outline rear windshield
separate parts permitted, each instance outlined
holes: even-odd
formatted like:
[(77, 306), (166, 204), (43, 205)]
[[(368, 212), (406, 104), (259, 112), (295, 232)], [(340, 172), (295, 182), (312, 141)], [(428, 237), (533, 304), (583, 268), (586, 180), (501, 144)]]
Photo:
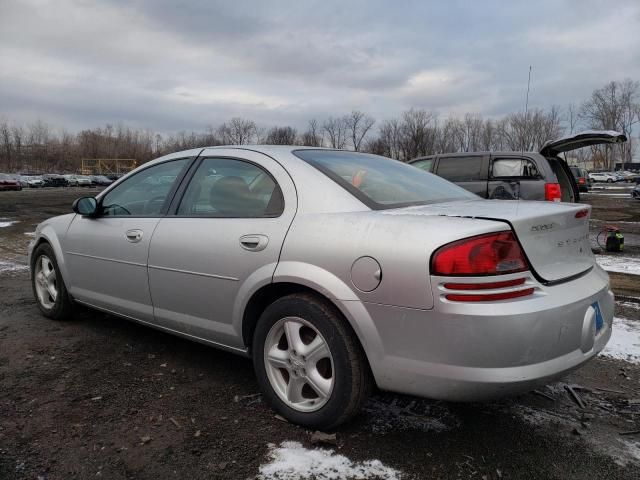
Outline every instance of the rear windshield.
[(385, 209), (473, 198), (477, 196), (460, 187), (426, 171), (398, 161), (375, 155), (343, 151), (323, 150), (296, 150), (294, 154), (321, 171), (372, 209)]

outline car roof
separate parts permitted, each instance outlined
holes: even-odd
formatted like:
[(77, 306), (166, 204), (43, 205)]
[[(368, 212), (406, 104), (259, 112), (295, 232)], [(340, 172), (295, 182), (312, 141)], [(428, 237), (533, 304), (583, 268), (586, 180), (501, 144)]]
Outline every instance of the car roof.
[[(164, 156), (143, 164), (145, 167), (168, 160), (195, 156), (199, 155), (206, 150), (228, 149), (230, 150), (234, 149), (261, 153), (275, 158), (285, 167), (293, 163), (303, 162), (299, 158), (290, 154), (297, 150), (325, 150), (330, 151), (341, 150), (332, 148), (320, 147), (315, 147), (292, 145), (221, 145), (219, 146), (209, 146), (175, 152)], [(354, 151), (343, 150), (353, 153), (359, 153)]]

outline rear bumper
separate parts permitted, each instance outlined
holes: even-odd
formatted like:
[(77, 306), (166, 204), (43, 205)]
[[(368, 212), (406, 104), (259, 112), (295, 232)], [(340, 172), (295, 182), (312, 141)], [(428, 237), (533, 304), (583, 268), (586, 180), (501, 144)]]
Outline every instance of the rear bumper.
[[(363, 334), (376, 336), (363, 341), (378, 386), (383, 389), (438, 399), (457, 401), (477, 401), (531, 390), (560, 377), (588, 361), (604, 348), (610, 337), (615, 298), (609, 289), (608, 276), (602, 269), (596, 267), (586, 275), (567, 283), (548, 287), (538, 284), (535, 295), (526, 298), (480, 304), (450, 302), (438, 296), (433, 310), (421, 310), (381, 305), (365, 304), (374, 328), (365, 329)], [(591, 305), (598, 301), (604, 321), (603, 327), (595, 333), (595, 313)]]

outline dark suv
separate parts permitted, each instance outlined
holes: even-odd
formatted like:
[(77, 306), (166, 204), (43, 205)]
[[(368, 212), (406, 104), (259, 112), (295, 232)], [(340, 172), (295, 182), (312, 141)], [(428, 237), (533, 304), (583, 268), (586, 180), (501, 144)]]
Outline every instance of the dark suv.
[(570, 169), (574, 177), (576, 183), (580, 192), (588, 192), (590, 185), (590, 180), (588, 174), (585, 169), (575, 166), (569, 166)]
[(565, 159), (561, 158), (560, 154), (583, 147), (598, 144), (623, 142), (627, 140), (626, 136), (620, 133), (611, 131), (586, 131), (546, 143), (538, 152), (470, 152), (441, 154), (417, 158), (408, 163), (441, 176), (484, 198), (493, 199), (516, 199), (573, 202), (579, 201), (579, 187)]

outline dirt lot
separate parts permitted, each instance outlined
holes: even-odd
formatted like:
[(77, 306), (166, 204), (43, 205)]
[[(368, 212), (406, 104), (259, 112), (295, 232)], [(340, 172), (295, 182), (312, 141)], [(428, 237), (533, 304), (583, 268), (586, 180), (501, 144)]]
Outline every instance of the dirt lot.
[[(270, 476), (268, 466), (278, 459), (282, 442), (293, 441), (312, 449), (311, 432), (279, 420), (260, 400), (250, 361), (100, 313), (82, 309), (74, 321), (51, 322), (40, 315), (31, 294), (28, 272), (24, 266), (26, 246), (37, 223), (49, 216), (70, 211), (71, 201), (82, 193), (78, 190), (46, 190), (0, 193), (0, 241), (0, 479), (64, 479), (75, 478), (140, 479), (179, 478), (255, 478), (262, 471), (264, 478), (299, 478), (282, 473)], [(563, 381), (527, 395), (486, 404), (451, 404), (377, 392), (359, 417), (337, 431), (337, 445), (326, 445), (334, 473), (349, 464), (353, 478), (366, 478), (378, 471), (380, 478), (473, 478), (639, 479), (640, 471), (640, 364), (601, 356)], [(632, 258), (640, 254), (640, 202), (596, 191), (583, 199), (594, 205), (593, 235), (606, 223), (619, 223), (627, 235), (627, 254)], [(617, 294), (623, 294), (615, 312), (632, 328), (640, 319), (640, 277), (618, 272), (611, 277)], [(572, 386), (582, 407), (566, 387)], [(381, 464), (365, 462), (376, 458)]]

